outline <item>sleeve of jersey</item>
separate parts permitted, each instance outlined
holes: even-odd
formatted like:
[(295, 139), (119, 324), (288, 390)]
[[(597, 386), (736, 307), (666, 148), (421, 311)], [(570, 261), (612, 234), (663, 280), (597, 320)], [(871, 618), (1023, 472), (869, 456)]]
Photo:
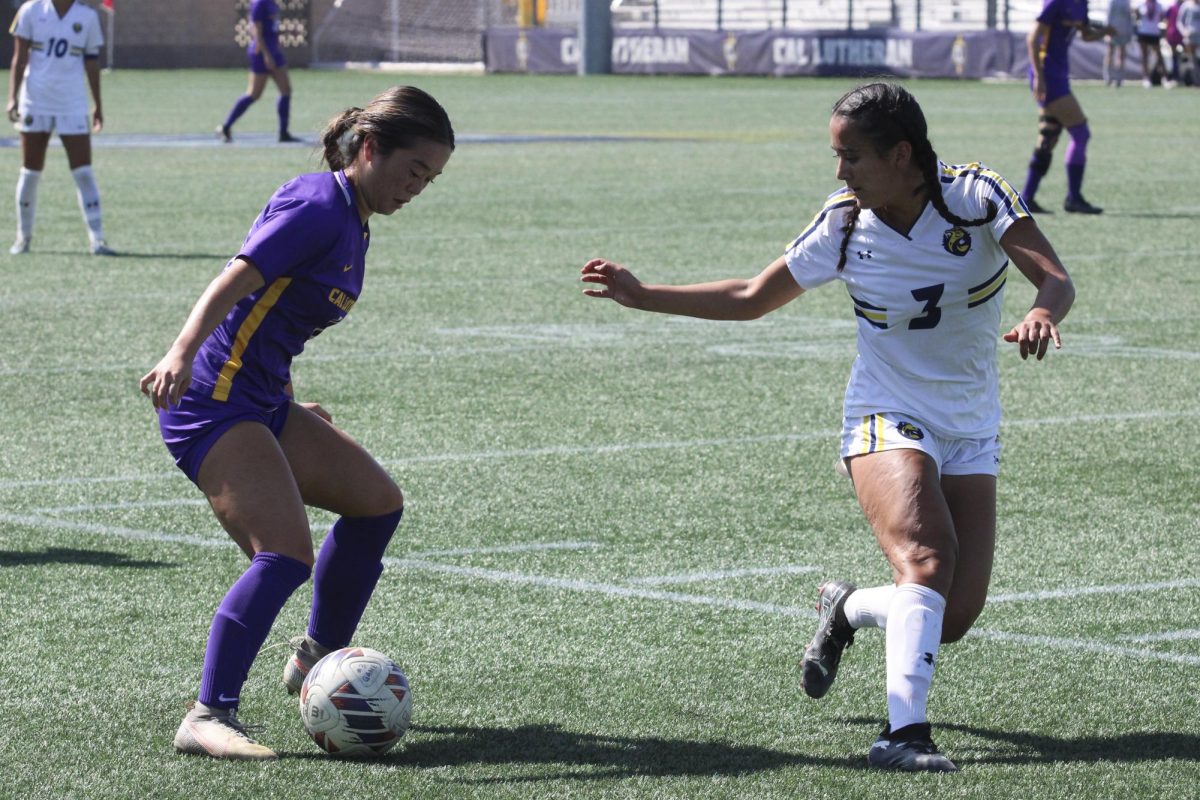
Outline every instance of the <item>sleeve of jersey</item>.
[(91, 23), (89, 26), (88, 35), (84, 47), (84, 52), (87, 57), (97, 57), (104, 44), (104, 39), (99, 14), (93, 14)]
[(24, 5), (18, 11), (10, 28), (10, 33), (15, 37), (30, 40), (33, 38), (31, 15), (28, 11), (29, 5)]
[(994, 238), (999, 241), (1011, 225), (1018, 220), (1031, 217), (1017, 191), (999, 174), (983, 165), (979, 165), (974, 175), (973, 197), (979, 206), (972, 214), (981, 217), (986, 215), (989, 201), (997, 206), (997, 213), (991, 224)]
[(268, 204), (260, 216), (260, 220), (248, 235), (239, 253), (254, 264), (268, 284), (285, 275), (305, 274), (333, 244), (336, 232), (331, 230), (325, 210), (303, 199), (276, 195)]
[(265, 23), (269, 18), (268, 8), (264, 2), (252, 2), (250, 12), (250, 19), (252, 23)]
[(1060, 0), (1051, 0), (1044, 6), (1036, 21), (1042, 24), (1051, 25), (1058, 21), (1061, 17)]
[(854, 202), (853, 194), (843, 191), (830, 196), (822, 209), (808, 226), (789, 246), (785, 252), (786, 263), (794, 279), (801, 288), (807, 290), (815, 288), (836, 278), (842, 234), (841, 229), (846, 211)]

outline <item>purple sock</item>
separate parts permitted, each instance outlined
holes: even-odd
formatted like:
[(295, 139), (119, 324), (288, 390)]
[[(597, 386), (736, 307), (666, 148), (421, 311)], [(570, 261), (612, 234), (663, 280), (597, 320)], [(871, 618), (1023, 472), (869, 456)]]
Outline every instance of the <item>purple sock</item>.
[(1080, 198), (1086, 159), (1087, 144), (1090, 138), (1090, 131), (1087, 123), (1083, 122), (1067, 129), (1070, 139), (1068, 143), (1065, 159), (1068, 182), (1068, 198)]
[(383, 569), (382, 557), (403, 513), (401, 509), (390, 514), (374, 517), (341, 517), (332, 526), (320, 549), (314, 570), (314, 600), (307, 633), (316, 642), (331, 649), (339, 649), (349, 644)]
[(231, 128), (238, 118), (243, 115), (248, 108), (256, 101), (249, 95), (242, 95), (235, 103), (224, 123), (223, 127), (227, 129)]
[(277, 105), (277, 110), (279, 121), (279, 131), (280, 135), (288, 133), (289, 127), (290, 105), (290, 95), (282, 95), (278, 98)]
[(214, 708), (234, 708), (238, 706), (240, 691), (249, 670), (273, 623), (289, 596), (308, 579), (311, 569), (304, 563), (277, 553), (260, 552), (254, 556), (250, 566), (225, 595), (214, 616), (207, 644), (199, 696), (199, 702)]

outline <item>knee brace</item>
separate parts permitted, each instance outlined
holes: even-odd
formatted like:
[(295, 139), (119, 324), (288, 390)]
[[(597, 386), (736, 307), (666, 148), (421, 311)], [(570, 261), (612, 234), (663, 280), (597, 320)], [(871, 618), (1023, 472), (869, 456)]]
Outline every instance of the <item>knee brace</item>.
[(1039, 118), (1039, 125), (1038, 132), (1043, 141), (1045, 147), (1051, 149), (1055, 146), (1062, 131), (1063, 127), (1060, 121), (1056, 118), (1050, 115), (1042, 114)]
[(1029, 166), (1030, 170), (1040, 176), (1044, 176), (1048, 171), (1051, 164), (1052, 156), (1052, 151), (1048, 148), (1040, 148), (1034, 150)]

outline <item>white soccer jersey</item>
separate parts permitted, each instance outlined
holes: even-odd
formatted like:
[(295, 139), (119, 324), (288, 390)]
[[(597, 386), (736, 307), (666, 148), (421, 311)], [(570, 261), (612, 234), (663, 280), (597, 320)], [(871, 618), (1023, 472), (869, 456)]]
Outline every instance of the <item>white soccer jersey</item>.
[(990, 224), (960, 228), (943, 219), (929, 202), (907, 236), (888, 226), (869, 210), (861, 211), (847, 247), (847, 259), (842, 273), (836, 271), (845, 222), (855, 198), (847, 188), (830, 196), (816, 218), (786, 251), (787, 264), (797, 283), (807, 291), (837, 278), (845, 282), (858, 323), (857, 353), (845, 398), (845, 416), (856, 417), (888, 411), (912, 414), (944, 437), (985, 438), (998, 433), (1000, 414), (996, 353), (1008, 261), (998, 242), (1013, 222), (1030, 215), (1017, 194), (1001, 176), (978, 163), (951, 166), (938, 162), (942, 190), (948, 209), (968, 221), (986, 216), (988, 199), (998, 207), (997, 215)]
[(74, 2), (61, 19), (50, 0), (28, 0), (19, 9), (10, 29), (11, 35), (30, 41), (30, 55), (22, 86), (19, 109), (22, 116), (37, 115), (86, 114), (90, 112), (88, 89), (84, 76), (84, 57), (97, 57), (104, 42), (98, 14), (94, 9), (79, 2)]

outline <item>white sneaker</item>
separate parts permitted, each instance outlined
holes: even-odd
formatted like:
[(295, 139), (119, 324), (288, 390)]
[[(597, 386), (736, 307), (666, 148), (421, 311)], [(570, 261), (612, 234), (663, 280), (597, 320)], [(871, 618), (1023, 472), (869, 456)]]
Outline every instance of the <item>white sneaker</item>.
[(293, 651), (286, 662), (281, 680), (289, 694), (295, 694), (299, 692), (308, 673), (317, 662), (331, 651), (312, 640), (306, 635), (299, 635), (290, 639), (288, 645)]
[(248, 735), (246, 726), (237, 720), (235, 710), (210, 708), (196, 701), (191, 706), (174, 738), (174, 747), (180, 754), (203, 755), (221, 759), (240, 760), (273, 760), (279, 758), (273, 750), (257, 743)]
[(104, 239), (94, 239), (90, 241), (89, 250), (92, 255), (105, 256), (114, 256), (118, 254), (115, 251), (108, 247)]
[(26, 237), (18, 236), (9, 250), (9, 254), (14, 255), (24, 254), (29, 252), (31, 239)]

